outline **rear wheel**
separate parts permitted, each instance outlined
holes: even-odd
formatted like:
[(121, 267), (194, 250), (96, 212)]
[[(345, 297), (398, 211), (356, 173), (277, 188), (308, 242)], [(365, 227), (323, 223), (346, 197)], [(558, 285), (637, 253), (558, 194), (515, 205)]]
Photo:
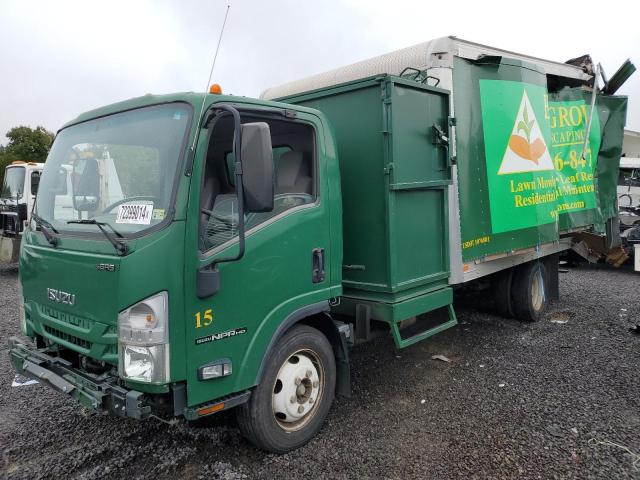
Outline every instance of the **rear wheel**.
[(512, 292), (513, 268), (508, 268), (508, 269), (501, 271), (494, 275), (491, 285), (494, 301), (495, 310), (502, 316), (506, 318), (513, 318), (514, 315), (512, 303)]
[(237, 408), (238, 423), (243, 435), (258, 447), (271, 452), (282, 453), (298, 448), (308, 442), (320, 429), (334, 399), (336, 375), (335, 357), (331, 346), (326, 338), (320, 331), (305, 325), (300, 325), (293, 328), (280, 339), (270, 354), (260, 383), (253, 392), (249, 401)]
[(514, 271), (511, 290), (513, 311), (516, 317), (521, 320), (530, 322), (537, 321), (541, 318), (547, 303), (546, 272), (544, 266), (541, 262), (535, 261), (521, 265)]

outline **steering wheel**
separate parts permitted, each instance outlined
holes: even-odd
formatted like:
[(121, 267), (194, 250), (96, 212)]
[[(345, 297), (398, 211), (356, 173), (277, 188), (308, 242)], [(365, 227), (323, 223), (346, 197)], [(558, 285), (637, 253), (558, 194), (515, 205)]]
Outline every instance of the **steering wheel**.
[(628, 199), (628, 205), (619, 205), (622, 207), (632, 207), (633, 200), (630, 194), (621, 194), (623, 195), (619, 195), (618, 200), (621, 201), (623, 197), (627, 197)]
[(228, 216), (219, 215), (212, 210), (204, 209), (205, 208), (201, 209), (201, 213), (203, 213), (207, 215), (212, 218), (214, 218), (222, 223), (226, 224), (227, 226), (232, 227), (233, 223), (232, 219)]
[(101, 213), (104, 214), (108, 213), (116, 207), (122, 204), (126, 203), (130, 201), (159, 201), (158, 197), (148, 196), (133, 196), (124, 198), (113, 203), (106, 207)]
[(309, 203), (313, 198), (311, 194), (296, 192), (291, 193), (286, 193), (276, 194), (274, 197), (274, 203), (277, 201), (282, 201), (288, 199), (295, 199), (303, 201), (301, 204)]

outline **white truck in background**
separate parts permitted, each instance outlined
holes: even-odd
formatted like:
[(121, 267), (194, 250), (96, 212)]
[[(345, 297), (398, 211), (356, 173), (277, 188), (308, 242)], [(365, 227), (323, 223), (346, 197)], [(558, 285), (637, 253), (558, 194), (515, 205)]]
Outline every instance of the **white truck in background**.
[(28, 224), (44, 164), (40, 163), (20, 161), (15, 161), (6, 167), (4, 178), (0, 192), (0, 263), (17, 263), (22, 233)]
[[(6, 168), (4, 179), (0, 193), (0, 264), (9, 264), (18, 262), (22, 234), (31, 220), (32, 212), (44, 163), (14, 161)], [(58, 178), (54, 207), (58, 219), (77, 220), (74, 215), (74, 208), (72, 196), (73, 188), (73, 166), (74, 158), (70, 158), (70, 163), (61, 165)], [(103, 201), (111, 203), (124, 198), (115, 167), (109, 153), (105, 151), (97, 163), (101, 181), (109, 183), (111, 195)], [(79, 152), (78, 157), (85, 158), (89, 156), (93, 157), (95, 152)]]
[(640, 132), (625, 129), (623, 145), (623, 155), (620, 160), (620, 171), (617, 189), (621, 237), (628, 253), (634, 257), (634, 269), (640, 272)]

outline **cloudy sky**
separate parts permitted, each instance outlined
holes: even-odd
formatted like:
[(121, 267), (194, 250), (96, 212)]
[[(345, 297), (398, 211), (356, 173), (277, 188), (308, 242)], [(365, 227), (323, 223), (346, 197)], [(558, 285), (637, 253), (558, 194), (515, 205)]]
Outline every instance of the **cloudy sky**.
[[(498, 47), (560, 61), (588, 53), (611, 75), (626, 58), (631, 57), (640, 68), (640, 4), (636, 1), (607, 2), (522, 0), (518, 2), (449, 1), (438, 4), (426, 1), (304, 0), (54, 0), (0, 0), (0, 143), (5, 143), (4, 133), (14, 125), (44, 126), (53, 131), (83, 111), (142, 94), (204, 90), (227, 3), (232, 7), (213, 79), (228, 93), (256, 97), (265, 88), (448, 34)], [(640, 72), (636, 72), (619, 93), (631, 96), (627, 127), (640, 131)]]

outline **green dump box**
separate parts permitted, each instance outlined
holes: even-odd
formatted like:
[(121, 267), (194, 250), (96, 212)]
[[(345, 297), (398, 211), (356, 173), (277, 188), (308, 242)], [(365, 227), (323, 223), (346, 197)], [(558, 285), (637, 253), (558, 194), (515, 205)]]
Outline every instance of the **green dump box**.
[[(365, 79), (299, 98), (295, 101), (321, 110), (330, 120), (335, 131), (339, 154), (343, 199), (343, 225), (344, 251), (342, 308), (348, 308), (350, 303), (365, 304), (371, 308), (373, 318), (385, 320), (393, 324), (423, 312), (451, 305), (452, 293), (449, 287), (448, 188), (451, 184), (451, 157), (448, 153), (448, 144), (440, 138), (447, 135), (449, 116), (449, 91), (397, 77), (382, 76)], [(452, 313), (448, 321), (455, 321)]]
[(604, 243), (615, 247), (617, 232), (616, 186), (626, 112), (627, 98), (593, 92), (594, 77), (582, 66), (548, 61), (446, 37), (265, 91), (262, 96), (321, 110), (335, 129), (342, 180), (344, 223), (344, 286), (346, 299), (355, 298), (358, 305), (368, 298), (374, 317), (397, 321), (411, 316), (427, 305), (438, 307), (452, 294), (445, 286), (460, 284), (566, 250), (586, 235), (601, 237)]

